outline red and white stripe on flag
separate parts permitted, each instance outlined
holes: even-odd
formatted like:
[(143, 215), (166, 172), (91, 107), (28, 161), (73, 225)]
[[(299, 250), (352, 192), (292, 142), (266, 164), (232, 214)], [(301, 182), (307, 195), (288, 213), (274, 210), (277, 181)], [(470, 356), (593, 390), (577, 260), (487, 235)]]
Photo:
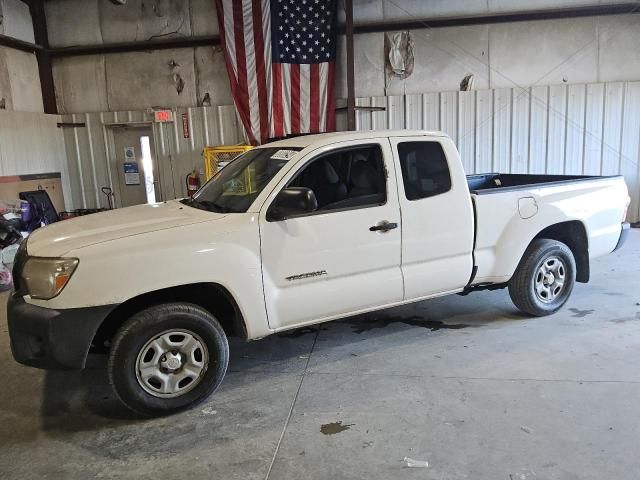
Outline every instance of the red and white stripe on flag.
[(335, 130), (335, 25), (336, 0), (215, 0), (220, 28), (221, 43), (224, 53), (234, 102), (250, 142), (255, 145), (271, 139), (299, 133), (314, 133)]

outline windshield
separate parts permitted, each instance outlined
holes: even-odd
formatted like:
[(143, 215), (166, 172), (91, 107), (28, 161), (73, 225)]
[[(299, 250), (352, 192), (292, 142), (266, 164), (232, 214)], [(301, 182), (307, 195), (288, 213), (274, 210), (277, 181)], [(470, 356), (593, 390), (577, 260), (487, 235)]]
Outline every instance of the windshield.
[(300, 148), (261, 148), (248, 151), (234, 160), (217, 174), (196, 193), (192, 199), (187, 199), (183, 201), (186, 205), (221, 213), (240, 213), (245, 212), (269, 182)]

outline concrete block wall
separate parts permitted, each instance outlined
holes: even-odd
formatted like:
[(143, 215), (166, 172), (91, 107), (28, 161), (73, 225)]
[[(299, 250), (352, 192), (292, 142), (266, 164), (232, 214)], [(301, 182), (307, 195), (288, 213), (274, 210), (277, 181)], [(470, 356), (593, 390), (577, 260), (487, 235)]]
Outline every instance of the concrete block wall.
[[(574, 84), (640, 80), (640, 15), (626, 15), (433, 29), (425, 28), (409, 32), (413, 42), (414, 72), (405, 79), (394, 77), (385, 70), (385, 33), (358, 34), (355, 39), (357, 96), (379, 96), (457, 90), (464, 75), (473, 74), (475, 89), (511, 88), (522, 86)], [(91, 112), (149, 108), (155, 106), (192, 107), (206, 105), (227, 105), (232, 103), (223, 55), (219, 47), (211, 47), (105, 55), (57, 59), (53, 65), (59, 109), (62, 113)], [(62, 47), (169, 38), (218, 34), (217, 18), (213, 0), (129, 0), (125, 6), (114, 5), (108, 0), (57, 0), (46, 3), (50, 45)], [(354, 4), (356, 24), (426, 18), (479, 15), (592, 5), (618, 2), (606, 0), (545, 0), (534, 2), (519, 0), (441, 0), (425, 2), (418, 0), (356, 0)], [(339, 37), (337, 97), (346, 97), (344, 37)]]
[(38, 67), (35, 55), (5, 47), (0, 47), (0, 110), (12, 110), (28, 112), (43, 112), (43, 106)]
[(25, 3), (20, 0), (0, 0), (0, 34), (21, 40), (30, 43), (34, 43), (34, 33), (29, 8)]
[[(385, 33), (362, 34), (355, 37), (355, 69), (357, 73), (356, 96), (398, 95), (459, 89), (460, 82), (468, 74), (473, 74), (475, 89), (526, 87), (540, 85), (556, 85), (639, 80), (640, 73), (640, 14), (558, 20), (538, 21), (432, 29), (420, 29), (409, 32), (413, 41), (414, 71), (405, 79), (396, 78), (385, 69)], [(346, 59), (344, 37), (340, 37), (337, 71), (337, 95), (346, 97)]]
[[(116, 5), (107, 0), (54, 0), (45, 3), (49, 41), (51, 47), (65, 47), (81, 45), (94, 45), (104, 43), (115, 43), (209, 35), (218, 34), (217, 19), (214, 2), (210, 0), (128, 0), (125, 5)], [(71, 23), (74, 28), (68, 28)]]
[(62, 58), (54, 61), (54, 79), (59, 112), (64, 113), (115, 111), (129, 109), (142, 109), (159, 106), (174, 107), (184, 107), (231, 104), (232, 100), (223, 56), (220, 48), (215, 46), (182, 49)]
[[(0, 47), (0, 110), (34, 112), (43, 112), (43, 106), (37, 61), (34, 54), (28, 53), (5, 47)], [(34, 43), (34, 36), (32, 22), (28, 6), (19, 0), (0, 0), (0, 34), (27, 42)]]
[[(157, 106), (186, 107), (232, 104), (231, 95), (222, 50), (217, 46), (64, 58), (54, 61), (54, 77), (59, 109), (61, 113), (139, 110)], [(214, 0), (129, 0), (125, 6), (117, 6), (106, 0), (57, 0), (46, 4), (46, 11), (50, 45), (55, 48), (62, 47), (215, 35), (218, 31)], [(68, 28), (70, 21), (78, 27)]]
[[(354, 10), (354, 24), (361, 25), (386, 21), (399, 21), (406, 20), (410, 17), (417, 18), (433, 18), (471, 16), (533, 11), (548, 9), (557, 9), (622, 3), (616, 0), (473, 0), (353, 0)], [(344, 0), (338, 0), (338, 20), (344, 23)]]

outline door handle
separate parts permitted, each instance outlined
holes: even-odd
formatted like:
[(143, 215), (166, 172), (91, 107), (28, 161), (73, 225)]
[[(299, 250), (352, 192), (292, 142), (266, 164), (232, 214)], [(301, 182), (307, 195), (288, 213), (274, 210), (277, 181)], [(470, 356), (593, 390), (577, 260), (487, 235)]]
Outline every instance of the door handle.
[(393, 222), (389, 222), (385, 220), (380, 222), (376, 225), (370, 227), (369, 230), (373, 232), (379, 231), (380, 232), (386, 232), (390, 230), (398, 228), (398, 224)]

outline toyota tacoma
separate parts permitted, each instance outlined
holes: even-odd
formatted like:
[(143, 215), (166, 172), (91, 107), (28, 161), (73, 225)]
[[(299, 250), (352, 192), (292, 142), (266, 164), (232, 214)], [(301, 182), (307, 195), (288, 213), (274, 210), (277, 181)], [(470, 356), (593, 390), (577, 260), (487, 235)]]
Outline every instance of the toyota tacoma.
[(228, 336), (254, 340), (282, 331), (444, 295), (506, 287), (516, 307), (532, 317), (553, 314), (567, 302), (577, 282), (589, 282), (591, 259), (614, 252), (623, 242), (630, 225), (624, 221), (630, 198), (623, 177), (490, 173), (467, 176), (453, 141), (443, 133), (416, 131), (374, 131), (333, 133), (290, 138), (254, 148), (230, 163), (190, 198), (120, 209), (60, 222), (38, 230), (20, 247), (14, 266), (15, 289), (7, 305), (12, 352), (18, 362), (39, 368), (83, 368), (91, 351), (109, 354), (108, 375), (118, 399), (142, 415), (162, 415), (182, 410), (208, 397), (223, 381), (229, 358)]

